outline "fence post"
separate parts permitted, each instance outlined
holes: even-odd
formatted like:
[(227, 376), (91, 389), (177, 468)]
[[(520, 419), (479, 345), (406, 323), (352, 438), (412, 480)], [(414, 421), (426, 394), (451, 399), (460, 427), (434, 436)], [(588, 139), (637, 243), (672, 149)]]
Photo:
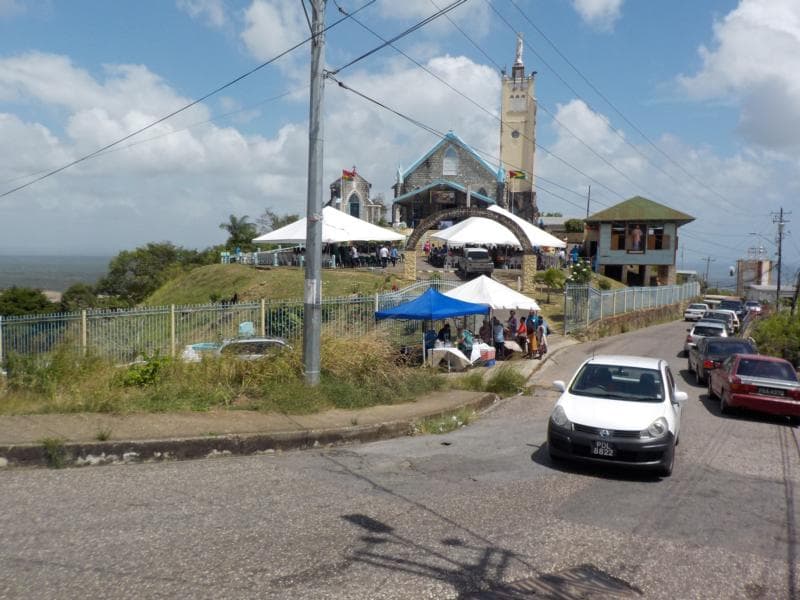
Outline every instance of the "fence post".
[(85, 355), (87, 348), (87, 341), (88, 337), (87, 332), (87, 313), (86, 309), (81, 309), (81, 352)]
[(374, 298), (374, 312), (378, 312), (379, 308), (379, 293), (376, 292)]
[(568, 332), (568, 325), (567, 325), (569, 317), (567, 310), (568, 291), (568, 287), (566, 284), (564, 287), (564, 335), (566, 336)]
[(266, 306), (265, 299), (262, 297), (260, 300), (260, 333), (262, 337), (266, 337)]
[(173, 359), (176, 355), (176, 326), (175, 309), (175, 305), (171, 303), (170, 308), (170, 354)]
[(0, 367), (2, 366), (3, 362), (3, 338), (2, 333), (3, 333), (2, 329), (3, 329), (2, 325), (3, 317), (4, 316), (0, 315)]

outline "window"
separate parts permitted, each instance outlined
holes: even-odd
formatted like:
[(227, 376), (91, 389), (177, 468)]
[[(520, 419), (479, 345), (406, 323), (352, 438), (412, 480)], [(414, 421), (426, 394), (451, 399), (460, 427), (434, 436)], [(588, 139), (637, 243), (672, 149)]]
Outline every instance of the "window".
[(444, 152), (442, 175), (457, 175), (459, 166), (459, 158), (455, 149), (451, 146)]
[(349, 214), (354, 217), (360, 218), (360, 200), (357, 194), (353, 192), (350, 196), (348, 200), (349, 210)]
[(625, 225), (622, 223), (612, 223), (611, 230), (611, 241), (610, 250), (625, 250)]
[(647, 231), (647, 249), (652, 250), (663, 250), (670, 249), (670, 236), (664, 233), (664, 226), (655, 226), (653, 227), (649, 227)]

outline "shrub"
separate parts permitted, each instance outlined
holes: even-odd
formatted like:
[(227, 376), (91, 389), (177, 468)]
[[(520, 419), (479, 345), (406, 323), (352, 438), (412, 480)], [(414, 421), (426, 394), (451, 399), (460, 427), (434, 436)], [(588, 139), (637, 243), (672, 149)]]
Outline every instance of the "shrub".
[(488, 380), (485, 387), (486, 391), (504, 396), (508, 396), (519, 393), (525, 389), (526, 380), (524, 376), (514, 369), (508, 366), (504, 366), (497, 370)]

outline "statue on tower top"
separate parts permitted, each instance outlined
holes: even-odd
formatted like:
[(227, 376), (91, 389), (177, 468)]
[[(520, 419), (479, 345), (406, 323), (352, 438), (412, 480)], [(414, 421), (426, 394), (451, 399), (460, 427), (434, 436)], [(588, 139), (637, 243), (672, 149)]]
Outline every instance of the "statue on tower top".
[(523, 52), (523, 44), (522, 33), (518, 33), (517, 36), (516, 51), (515, 66), (523, 66), (522, 54)]

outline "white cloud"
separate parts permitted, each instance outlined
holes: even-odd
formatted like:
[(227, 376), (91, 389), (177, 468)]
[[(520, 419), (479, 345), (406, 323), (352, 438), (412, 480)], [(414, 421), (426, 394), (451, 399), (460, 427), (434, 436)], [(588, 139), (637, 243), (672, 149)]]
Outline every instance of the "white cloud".
[(264, 61), (269, 59), (307, 38), (310, 34), (306, 20), (299, 2), (289, 2), (278, 0), (253, 0), (252, 4), (247, 8), (244, 15), (245, 27), (241, 37), (250, 53), (259, 61)]
[(602, 31), (608, 31), (612, 29), (615, 22), (620, 18), (622, 5), (624, 0), (573, 0), (573, 6), (583, 20), (592, 27)]
[[(487, 2), (469, 2), (450, 11), (424, 27), (421, 31), (423, 35), (426, 31), (438, 36), (445, 32), (450, 32), (460, 35), (449, 21), (453, 21), (472, 36), (481, 37), (485, 36), (488, 32), (491, 19), (490, 8)], [(451, 4), (453, 0), (385, 0), (379, 4), (381, 15), (385, 18), (419, 21), (432, 15)]]
[(179, 9), (184, 11), (194, 19), (203, 20), (210, 26), (218, 28), (225, 26), (228, 21), (227, 13), (224, 0), (177, 0), (177, 5)]
[(800, 69), (800, 5), (794, 0), (742, 0), (737, 8), (714, 26), (714, 48), (701, 47), (699, 51), (704, 65), (695, 75), (679, 77), (679, 83), (692, 98), (704, 100), (719, 99), (738, 102), (741, 108), (740, 131), (746, 139), (767, 148), (778, 149), (791, 149), (800, 145), (800, 128), (788, 125), (800, 122), (800, 79), (796, 76)]
[(0, 18), (11, 17), (18, 15), (24, 12), (25, 8), (19, 0), (0, 0)]

